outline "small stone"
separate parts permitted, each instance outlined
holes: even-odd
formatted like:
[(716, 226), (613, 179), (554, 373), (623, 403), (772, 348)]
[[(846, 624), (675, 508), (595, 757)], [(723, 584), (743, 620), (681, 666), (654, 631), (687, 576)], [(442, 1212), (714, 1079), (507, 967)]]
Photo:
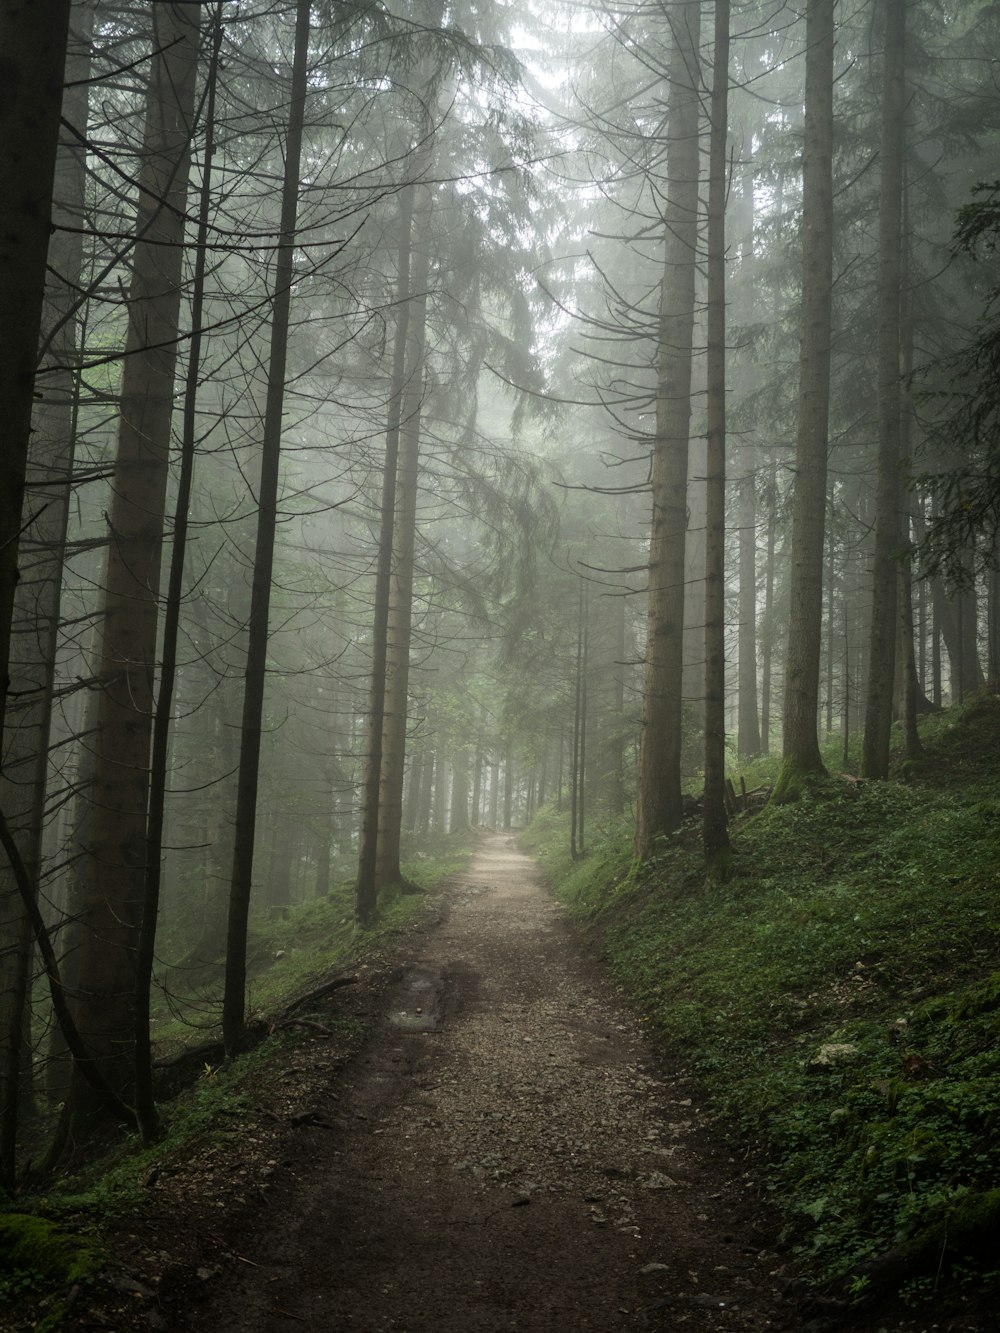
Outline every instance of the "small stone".
[(649, 1275), (661, 1272), (669, 1272), (669, 1266), (665, 1264), (657, 1262), (651, 1262), (642, 1267), (639, 1271), (641, 1275)]
[(646, 1190), (663, 1190), (677, 1187), (677, 1182), (672, 1178), (661, 1172), (653, 1172), (641, 1181), (641, 1187)]
[(814, 1071), (821, 1071), (830, 1069), (837, 1065), (852, 1061), (858, 1055), (858, 1047), (851, 1043), (827, 1043), (819, 1047), (807, 1063), (807, 1069)]

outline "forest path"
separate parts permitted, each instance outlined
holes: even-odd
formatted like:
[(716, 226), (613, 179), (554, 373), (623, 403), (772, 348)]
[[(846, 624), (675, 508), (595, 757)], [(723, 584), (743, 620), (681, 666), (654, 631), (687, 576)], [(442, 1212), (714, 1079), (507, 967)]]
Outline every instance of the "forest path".
[(307, 1328), (322, 1333), (354, 1331), (570, 1333), (574, 1330), (757, 1330), (796, 1327), (770, 1273), (779, 1262), (754, 1231), (755, 1215), (741, 1195), (738, 1167), (724, 1154), (681, 1080), (661, 1081), (645, 1037), (542, 884), (538, 868), (504, 835), (484, 839), (470, 868), (454, 882), (443, 922), (424, 937), (421, 950), (392, 992), (378, 1032), (317, 1107), (317, 1124), (302, 1124), (297, 1155), (287, 1157), (269, 1183), (267, 1204), (242, 1219), (240, 1259), (217, 1277), (189, 1327), (255, 1333)]

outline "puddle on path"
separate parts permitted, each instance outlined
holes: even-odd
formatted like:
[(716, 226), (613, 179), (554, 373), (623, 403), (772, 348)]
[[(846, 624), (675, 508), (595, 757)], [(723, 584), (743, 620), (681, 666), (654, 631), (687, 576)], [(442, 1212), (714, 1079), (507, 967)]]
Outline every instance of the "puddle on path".
[(388, 1015), (389, 1025), (402, 1031), (419, 1032), (423, 1033), (437, 1031), (441, 1023), (441, 998), (444, 984), (441, 970), (417, 967), (407, 971), (396, 990), (393, 1006)]

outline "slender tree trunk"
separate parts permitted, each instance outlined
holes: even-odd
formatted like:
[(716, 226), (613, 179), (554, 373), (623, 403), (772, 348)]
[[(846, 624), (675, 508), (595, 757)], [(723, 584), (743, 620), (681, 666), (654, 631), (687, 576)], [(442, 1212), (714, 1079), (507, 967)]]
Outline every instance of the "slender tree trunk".
[(739, 496), (739, 614), (738, 651), (738, 714), (737, 731), (738, 753), (751, 758), (762, 752), (760, 714), (758, 703), (757, 611), (757, 567), (755, 458), (753, 444), (751, 440), (744, 445), (744, 476), (740, 479)]
[(417, 829), (423, 784), (425, 780), (426, 752), (423, 747), (415, 752), (411, 761), (404, 813), (404, 825), (408, 831), (413, 832)]
[[(120, 417), (102, 617), (99, 677), (102, 683), (95, 741), (94, 800), (87, 836), (88, 865), (83, 910), (77, 1024), (112, 1088), (129, 1099), (133, 1094), (137, 932), (144, 893), (153, 687), (157, 642), (159, 591), (183, 266), (183, 245), (198, 48), (198, 13), (186, 4), (162, 3), (153, 8), (153, 54), (147, 94), (147, 114), (120, 405)], [(95, 1108), (90, 1084), (75, 1078), (71, 1102), (79, 1129)]]
[(452, 785), (449, 820), (449, 832), (459, 832), (469, 829), (469, 819), (468, 756), (463, 752), (459, 751), (454, 754), (452, 762)]
[(697, 63), (700, 40), (700, 2), (687, 0), (672, 11), (673, 46), (668, 73), (669, 176), (666, 189), (664, 265), (660, 302), (656, 427), (652, 457), (652, 509), (649, 564), (647, 634), (637, 798), (636, 854), (644, 858), (650, 854), (657, 837), (678, 827), (683, 817), (681, 777), (685, 554), (687, 523), (687, 488), (698, 227), (700, 76)]
[(987, 656), (988, 666), (988, 683), (995, 687), (1000, 681), (1000, 574), (996, 565), (992, 565), (987, 576), (988, 652)]
[(423, 781), (417, 828), (420, 833), (429, 834), (435, 783), (436, 757), (433, 751), (425, 751)]
[(900, 512), (901, 490), (901, 322), (902, 224), (905, 100), (906, 0), (883, 0), (885, 20), (880, 163), (878, 373), (878, 407), (879, 441), (868, 688), (863, 743), (862, 776), (884, 779), (888, 778), (898, 615), (898, 578), (896, 564), (901, 548)]
[(247, 660), (245, 670), (233, 861), (227, 932), (227, 949), (223, 1011), (223, 1036), (227, 1054), (234, 1055), (243, 1042), (245, 1023), (246, 956), (247, 928), (251, 896), (260, 752), (269, 629), (268, 625), (275, 536), (288, 335), (308, 65), (310, 0), (297, 0), (289, 111), (281, 201), (280, 234), (275, 263), (268, 370)]
[(376, 874), (385, 707), (388, 621), (391, 589), (398, 460), (410, 301), (410, 255), (414, 187), (410, 185), (403, 193), (401, 201), (396, 293), (396, 322), (382, 490), (372, 638), (372, 663), (367, 725), (367, 755), (362, 800), (358, 874), (355, 891), (355, 918), (362, 927), (374, 922), (377, 902)]
[(18, 540), (23, 521), (30, 522), (31, 514), (22, 514), (37, 355), (45, 289), (46, 261), (51, 229), (52, 190), (63, 96), (63, 81), (70, 17), (70, 0), (54, 0), (42, 6), (35, 0), (6, 0), (0, 9), (0, 78), (7, 92), (0, 102), (0, 310), (0, 389), (2, 448), (0, 452), (0, 731), (2, 735), (8, 686), (7, 669), (15, 591), (18, 580)]
[(834, 0), (806, 0), (806, 73), (802, 235), (803, 257), (799, 401), (793, 515), (789, 628), (785, 670), (782, 769), (772, 797), (776, 802), (796, 798), (803, 778), (825, 773), (818, 742), (818, 702), (822, 627), (828, 435), (833, 258), (833, 203), (832, 180)]
[(725, 215), (728, 180), (727, 151), (729, 64), (729, 0), (715, 0), (707, 239), (708, 292), (707, 297), (707, 419), (705, 649), (705, 786), (703, 808), (703, 845), (707, 869), (714, 877), (725, 878), (730, 850), (725, 799), (725, 517), (726, 448), (726, 342)]
[(513, 811), (514, 777), (513, 746), (513, 737), (508, 733), (505, 749), (504, 764), (504, 800), (503, 823), (504, 829), (509, 831), (512, 827)]
[(899, 608), (900, 650), (902, 661), (902, 716), (906, 758), (911, 759), (919, 758), (923, 752), (917, 724), (918, 711), (922, 698), (917, 672), (914, 642), (914, 627), (911, 562), (908, 558), (899, 568)]
[(443, 834), (447, 827), (448, 767), (443, 750), (439, 750), (436, 756), (435, 768), (432, 829), (435, 834)]
[[(62, 117), (81, 137), (70, 134), (60, 142), (56, 159), (52, 208), (53, 231), (48, 252), (49, 279), (46, 284), (41, 333), (45, 343), (25, 479), (26, 515), (34, 517), (20, 541), (18, 581), (14, 600), (8, 682), (15, 701), (6, 711), (0, 784), (0, 803), (31, 884), (38, 884), (49, 757), (49, 739), (63, 563), (76, 429), (79, 377), (72, 368), (79, 344), (79, 322), (73, 315), (81, 282), (86, 175), (85, 150), (94, 9), (91, 0), (74, 4), (66, 63), (67, 89), (63, 97)], [(30, 1047), (24, 1037), (29, 1018), (26, 1004), (33, 949), (30, 920), (21, 902), (12, 866), (0, 857), (0, 1187), (13, 1185), (20, 1106), (30, 1065)]]
[(472, 798), (472, 820), (473, 826), (478, 828), (481, 822), (483, 763), (483, 732), (485, 708), (480, 707), (480, 718), (477, 733)]
[(775, 637), (774, 594), (775, 572), (775, 554), (777, 530), (777, 483), (775, 454), (772, 448), (770, 452), (769, 464), (767, 536), (764, 587), (763, 622), (764, 626), (761, 692), (761, 749), (764, 754), (770, 754), (770, 729), (772, 686), (772, 670)]
[(827, 740), (832, 736), (835, 705), (835, 622), (837, 581), (836, 580), (836, 547), (831, 511), (828, 518), (827, 549), (826, 602), (826, 698), (825, 707)]
[(216, 86), (222, 38), (222, 4), (215, 10), (211, 54), (207, 79), (204, 156), (198, 219), (197, 243), (190, 315), (192, 330), (185, 387), (180, 469), (174, 515), (173, 543), (164, 613), (162, 657), (159, 689), (154, 713), (147, 835), (145, 890), (137, 946), (135, 1030), (135, 1065), (136, 1111), (143, 1139), (148, 1142), (155, 1138), (160, 1128), (154, 1100), (150, 1022), (150, 996), (161, 891), (163, 838), (168, 772), (168, 752), (177, 669), (177, 653), (197, 431), (196, 416), (199, 379), (201, 375), (201, 351), (209, 216), (211, 201)]
[[(608, 810), (613, 817), (623, 815), (625, 808), (625, 683), (626, 632), (625, 597), (619, 596), (615, 600), (611, 718), (612, 735), (609, 750), (610, 768), (608, 790)], [(543, 799), (543, 792), (539, 792), (539, 805)]]
[[(741, 475), (738, 481), (738, 581), (737, 751), (740, 756), (752, 757), (761, 754), (762, 746), (758, 697), (757, 551), (757, 509), (756, 478), (757, 456), (754, 437), (751, 433), (740, 446)], [(741, 255), (739, 268), (744, 291), (754, 292), (754, 198), (753, 143), (751, 135), (744, 142), (741, 198)]]
[(582, 667), (583, 651), (583, 608), (584, 584), (581, 577), (579, 588), (576, 652), (574, 666), (574, 705), (570, 779), (570, 805), (571, 813), (570, 836), (570, 853), (573, 860), (577, 859), (580, 853), (579, 836), (580, 796), (580, 742), (582, 705), (581, 700), (583, 671)]
[(583, 596), (582, 609), (582, 657), (580, 667), (579, 763), (578, 792), (579, 812), (577, 826), (577, 851), (582, 855), (585, 849), (585, 830), (587, 799), (587, 744), (588, 722), (588, 675), (590, 630), (589, 621), (589, 586), (584, 579), (582, 585)]
[(379, 887), (404, 883), (400, 862), (402, 791), (405, 762), (417, 502), (419, 482), (419, 456), (423, 397), (432, 194), (427, 186), (415, 184), (412, 279), (406, 346), (404, 386), (402, 395), (393, 548), (393, 565), (387, 625), (387, 647), (375, 884)]
[(494, 831), (497, 827), (499, 809), (499, 773), (500, 763), (498, 754), (494, 756), (491, 766), (491, 780), (489, 804), (489, 825)]

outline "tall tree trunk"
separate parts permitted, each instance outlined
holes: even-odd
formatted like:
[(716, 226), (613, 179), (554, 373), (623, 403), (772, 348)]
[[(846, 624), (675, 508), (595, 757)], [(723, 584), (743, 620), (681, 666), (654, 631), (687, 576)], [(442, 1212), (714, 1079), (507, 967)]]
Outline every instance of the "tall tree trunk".
[(647, 858), (657, 837), (678, 827), (682, 819), (681, 773), (685, 555), (687, 520), (687, 488), (698, 227), (700, 77), (698, 67), (700, 36), (700, 0), (687, 0), (672, 11), (673, 44), (668, 73), (668, 175), (664, 221), (664, 267), (660, 300), (656, 422), (652, 459), (652, 507), (648, 585), (647, 635), (637, 798), (636, 854)]
[(589, 622), (589, 586), (584, 579), (582, 585), (581, 627), (582, 631), (582, 655), (580, 663), (579, 761), (578, 792), (577, 849), (581, 856), (585, 849), (585, 830), (587, 803), (587, 747), (588, 725), (588, 677), (590, 629)]
[(901, 303), (903, 164), (904, 160), (906, 0), (883, 0), (885, 17), (880, 156), (878, 371), (878, 412), (879, 440), (868, 686), (861, 772), (866, 778), (888, 778), (898, 617), (898, 580), (896, 562), (902, 546), (900, 520), (901, 485), (900, 466), (901, 436)]
[[(762, 749), (758, 695), (757, 554), (757, 510), (756, 477), (757, 457), (754, 436), (749, 434), (739, 448), (741, 466), (738, 484), (738, 608), (737, 717), (737, 754), (752, 757), (760, 754)], [(741, 199), (741, 253), (739, 269), (743, 290), (748, 295), (754, 292), (754, 199), (753, 140), (748, 134), (744, 142)], [(746, 310), (746, 318), (751, 318), (751, 310)]]
[(825, 772), (818, 741), (818, 702), (822, 628), (829, 401), (833, 258), (833, 208), (832, 179), (834, 0), (807, 0), (802, 242), (803, 253), (800, 372), (792, 537), (789, 628), (785, 672), (783, 762), (772, 800), (796, 799), (804, 777)]
[(505, 747), (504, 766), (504, 797), (503, 826), (505, 830), (510, 830), (512, 825), (513, 811), (514, 777), (513, 746), (513, 737), (508, 733)]
[(449, 818), (449, 832), (457, 832), (467, 830), (469, 826), (468, 756), (463, 751), (455, 751), (452, 762), (452, 785)]
[(495, 830), (497, 828), (499, 809), (499, 773), (500, 765), (499, 756), (495, 754), (491, 766), (491, 778), (489, 802), (489, 811), (488, 822), (490, 827)]
[(416, 520), (419, 479), (419, 456), (424, 385), (428, 274), (432, 204), (430, 187), (417, 184), (414, 202), (412, 281), (406, 343), (404, 386), (402, 394), (390, 595), (388, 613), (384, 710), (375, 886), (405, 885), (400, 863), (403, 781), (405, 766)]
[(436, 757), (433, 751), (425, 751), (423, 783), (417, 826), (417, 830), (424, 835), (430, 831), (430, 825), (435, 783)]
[(70, 16), (70, 0), (55, 0), (42, 6), (35, 0), (6, 0), (0, 8), (0, 79), (6, 91), (0, 102), (0, 310), (0, 398), (4, 446), (0, 451), (0, 731), (2, 735), (8, 687), (11, 624), (18, 573), (18, 548), (33, 403), (35, 373), (46, 280), (46, 261), (51, 229), (52, 190), (63, 95), (63, 82)]
[(571, 816), (570, 827), (570, 856), (575, 861), (580, 854), (579, 835), (580, 797), (580, 745), (582, 705), (581, 700), (583, 672), (582, 668), (584, 623), (583, 607), (584, 585), (581, 577), (579, 586), (576, 649), (574, 665), (574, 708), (569, 792)]
[(444, 751), (442, 749), (437, 752), (435, 765), (432, 831), (436, 834), (442, 834), (446, 832), (447, 826), (447, 807), (449, 770)]
[(704, 768), (703, 845), (707, 869), (712, 876), (725, 877), (730, 849), (725, 801), (725, 517), (726, 448), (726, 340), (725, 217), (728, 180), (727, 153), (729, 62), (729, 0), (715, 0), (707, 237), (707, 435), (706, 516)]
[[(609, 747), (608, 811), (613, 816), (623, 815), (625, 808), (625, 708), (626, 634), (625, 596), (617, 596), (614, 605), (614, 632), (613, 649), (614, 659), (612, 663), (611, 739)], [(539, 805), (543, 803), (545, 768), (543, 764), (543, 778), (540, 784)]]
[(391, 586), (397, 483), (397, 473), (410, 303), (410, 257), (414, 186), (406, 187), (401, 198), (396, 293), (396, 319), (382, 488), (372, 638), (372, 661), (367, 723), (365, 776), (362, 797), (358, 873), (355, 890), (355, 918), (361, 926), (368, 926), (375, 920), (377, 900), (376, 874), (386, 690), (387, 638)]
[[(17, 702), (6, 710), (0, 776), (0, 803), (31, 883), (37, 886), (44, 818), (52, 692), (58, 629), (62, 571), (74, 449), (78, 377), (72, 368), (79, 341), (79, 322), (73, 317), (82, 271), (86, 133), (94, 5), (88, 0), (73, 7), (65, 74), (71, 85), (63, 96), (62, 117), (77, 134), (61, 140), (56, 158), (52, 206), (53, 232), (47, 256), (51, 279), (46, 283), (41, 333), (47, 345), (42, 358), (38, 400), (32, 420), (32, 436), (25, 476), (26, 517), (34, 518), (19, 542), (19, 574), (14, 601), (7, 680)], [(32, 933), (29, 917), (20, 899), (13, 869), (0, 857), (0, 1186), (13, 1184), (20, 1105), (30, 1053), (25, 1041), (26, 1003), (32, 954)], [(16, 492), (0, 503), (22, 499)]]
[[(94, 799), (87, 837), (88, 865), (83, 910), (77, 1022), (109, 1083), (126, 1098), (133, 1090), (136, 975), (135, 947), (146, 872), (146, 826), (160, 578), (183, 263), (183, 243), (198, 51), (198, 12), (185, 4), (162, 3), (153, 7), (153, 58), (150, 69), (136, 234), (120, 401), (120, 416), (102, 616), (99, 676), (102, 683), (95, 741)], [(76, 1077), (72, 1095), (74, 1117), (81, 1127), (95, 1108), (90, 1085)]]
[(472, 811), (471, 815), (473, 826), (478, 828), (481, 822), (483, 771), (484, 756), (483, 751), (483, 732), (485, 716), (485, 707), (481, 705), (477, 734), (472, 795)]
[(173, 542), (164, 611), (162, 658), (153, 727), (144, 896), (137, 944), (135, 1020), (135, 1059), (136, 1113), (144, 1140), (152, 1141), (158, 1133), (159, 1122), (154, 1099), (150, 1021), (150, 996), (161, 891), (163, 839), (168, 773), (168, 750), (177, 673), (177, 657), (190, 505), (196, 447), (198, 386), (201, 375), (201, 353), (209, 216), (211, 201), (216, 87), (223, 32), (221, 4), (217, 4), (213, 20), (212, 46), (207, 79), (203, 167), (198, 216), (197, 242), (190, 314), (192, 332), (186, 377), (181, 438), (181, 459), (174, 513)]
[(777, 531), (777, 472), (775, 454), (773, 448), (769, 451), (767, 525), (767, 535), (764, 580), (762, 677), (761, 682), (761, 749), (764, 754), (770, 754), (770, 729), (772, 690), (772, 673), (776, 633), (774, 607), (775, 563)]
[(899, 566), (899, 643), (902, 662), (902, 716), (906, 757), (911, 760), (920, 757), (923, 752), (917, 724), (918, 711), (923, 699), (918, 679), (914, 641), (914, 624), (912, 586), (912, 568), (909, 558)]
[(416, 831), (418, 822), (423, 785), (426, 779), (425, 774), (427, 754), (426, 748), (422, 747), (413, 754), (410, 766), (404, 811), (404, 826), (410, 832)]
[(223, 1036), (227, 1055), (237, 1053), (244, 1037), (247, 927), (251, 896), (260, 751), (269, 631), (268, 624), (276, 521), (288, 334), (308, 65), (310, 1), (297, 0), (289, 111), (281, 201), (280, 233), (275, 263), (265, 415), (264, 420), (248, 648), (245, 675), (233, 861), (227, 932), (227, 949), (223, 1011)]

